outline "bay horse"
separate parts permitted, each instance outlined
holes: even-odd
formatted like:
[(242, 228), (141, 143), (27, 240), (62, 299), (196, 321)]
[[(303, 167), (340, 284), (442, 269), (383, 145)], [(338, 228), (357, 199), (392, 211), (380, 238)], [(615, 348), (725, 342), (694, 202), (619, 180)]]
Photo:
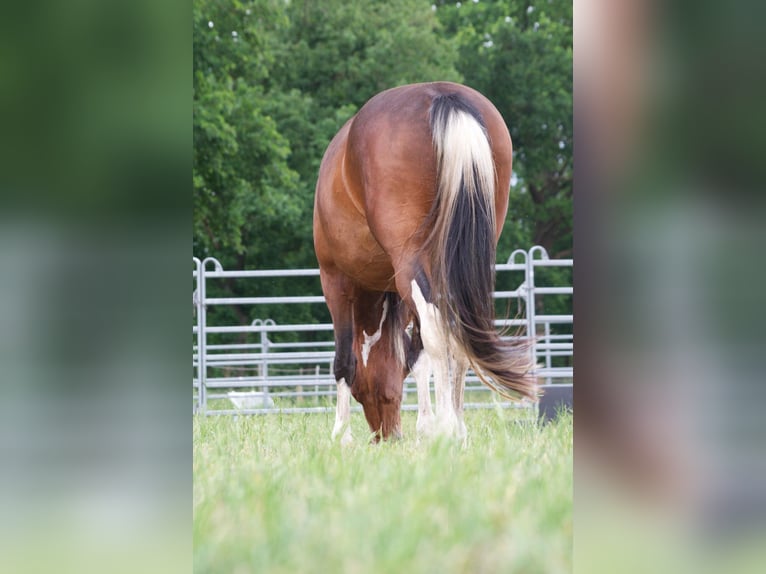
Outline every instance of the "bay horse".
[[(336, 354), (333, 367), (337, 386), (336, 418), (332, 436), (350, 442), (350, 396), (360, 402), (375, 441), (401, 436), (400, 409), (404, 377), (411, 371), (418, 384), (417, 433), (466, 437), (462, 413), (465, 374), (469, 364), (485, 384), (507, 398), (536, 400), (537, 388), (528, 343), (502, 339), (495, 329), (492, 294), (495, 278), (496, 245), (506, 217), (512, 167), (512, 142), (504, 120), (487, 98), (469, 87), (446, 81), (401, 86), (376, 94), (339, 130), (328, 146), (320, 166), (314, 205), (313, 233), (322, 287), (333, 321)], [(435, 415), (431, 410), (429, 378), (434, 373)]]

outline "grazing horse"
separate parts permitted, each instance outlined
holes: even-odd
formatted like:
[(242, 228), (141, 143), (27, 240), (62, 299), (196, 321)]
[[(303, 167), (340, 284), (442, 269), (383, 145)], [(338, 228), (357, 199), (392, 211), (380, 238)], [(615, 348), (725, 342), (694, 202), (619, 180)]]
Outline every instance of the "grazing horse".
[[(351, 440), (349, 425), (350, 395), (360, 402), (375, 440), (401, 435), (400, 408), (404, 377), (411, 370), (418, 386), (418, 434), (466, 435), (462, 417), (465, 372), (470, 365), (485, 384), (508, 398), (536, 398), (537, 387), (527, 343), (502, 340), (494, 327), (493, 289), (496, 246), (507, 212), (512, 160), (512, 140), (501, 115), (483, 95), (468, 87), (446, 81), (400, 86), (375, 95), (344, 125), (330, 143), (322, 160), (316, 189), (313, 228), (322, 287), (333, 321), (336, 350), (334, 373), (337, 384), (337, 410), (333, 438), (340, 436), (343, 443)], [(431, 411), (429, 378), (434, 373), (435, 415)]]

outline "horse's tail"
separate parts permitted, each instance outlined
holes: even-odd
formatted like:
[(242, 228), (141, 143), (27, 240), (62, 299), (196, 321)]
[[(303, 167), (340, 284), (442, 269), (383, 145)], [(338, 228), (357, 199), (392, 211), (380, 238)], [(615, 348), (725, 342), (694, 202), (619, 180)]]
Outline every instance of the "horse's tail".
[(501, 338), (494, 325), (495, 314), (492, 294), (495, 284), (496, 243), (495, 172), (491, 148), (482, 116), (478, 110), (458, 94), (446, 94), (435, 97), (430, 107), (430, 123), (438, 168), (438, 190), (427, 224), (430, 231), (425, 247), (430, 265), (430, 298), (440, 312), (441, 328), (465, 355), (484, 384), (508, 398), (537, 398), (537, 380), (531, 372), (535, 364), (530, 356), (528, 343), (507, 341)]

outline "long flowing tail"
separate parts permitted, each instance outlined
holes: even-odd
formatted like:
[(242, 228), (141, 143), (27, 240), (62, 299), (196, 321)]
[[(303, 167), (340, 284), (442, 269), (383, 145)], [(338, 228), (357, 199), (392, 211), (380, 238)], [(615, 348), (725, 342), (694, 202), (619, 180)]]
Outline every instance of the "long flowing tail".
[(535, 364), (529, 352), (529, 344), (502, 340), (494, 326), (495, 315), (492, 294), (495, 284), (496, 241), (495, 192), (495, 173), (491, 150), (481, 113), (457, 93), (436, 96), (432, 103), (430, 113), (431, 130), (438, 164), (438, 192), (427, 223), (431, 231), (424, 247), (430, 258), (431, 276), (431, 300), (441, 312), (442, 326), (465, 355), (484, 384), (507, 398), (537, 398), (536, 377), (530, 372)]

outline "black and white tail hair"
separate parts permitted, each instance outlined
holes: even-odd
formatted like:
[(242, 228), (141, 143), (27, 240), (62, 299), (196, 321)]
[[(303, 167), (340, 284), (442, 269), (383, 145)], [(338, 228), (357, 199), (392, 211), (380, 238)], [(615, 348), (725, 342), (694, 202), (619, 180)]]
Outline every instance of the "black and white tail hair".
[(534, 362), (530, 356), (528, 343), (502, 340), (494, 326), (495, 315), (492, 294), (495, 284), (496, 238), (495, 190), (496, 180), (491, 148), (481, 114), (478, 110), (458, 94), (446, 94), (435, 97), (430, 108), (430, 123), (438, 168), (438, 191), (424, 229), (431, 229), (424, 248), (430, 264), (430, 300), (441, 312), (441, 328), (448, 332), (458, 351), (464, 353), (476, 373), (486, 385), (507, 398), (537, 398), (537, 382), (533, 372)]

